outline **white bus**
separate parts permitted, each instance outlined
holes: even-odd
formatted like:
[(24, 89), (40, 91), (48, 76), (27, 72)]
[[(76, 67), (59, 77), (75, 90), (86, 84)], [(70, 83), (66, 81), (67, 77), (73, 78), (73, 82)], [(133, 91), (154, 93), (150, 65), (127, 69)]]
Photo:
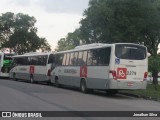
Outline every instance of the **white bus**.
[(52, 64), (54, 57), (53, 53), (27, 53), (23, 55), (19, 55), (13, 56), (12, 69), (10, 71), (10, 78), (13, 78), (13, 80), (22, 79), (26, 80), (30, 80), (31, 84), (32, 83), (40, 81), (43, 81), (50, 82), (50, 76)]
[(0, 77), (9, 77), (9, 73), (11, 65), (12, 57), (12, 56), (16, 54), (11, 53), (7, 53), (1, 52), (0, 55)]
[(55, 84), (58, 88), (61, 85), (67, 85), (72, 86), (79, 87), (82, 92), (87, 92), (87, 90), (91, 90), (95, 89), (104, 90), (109, 93), (116, 93), (118, 90), (123, 89), (146, 89), (147, 82), (146, 82), (148, 67), (147, 48), (144, 46), (137, 44), (128, 43), (106, 44), (97, 43), (93, 44), (78, 46), (75, 49), (66, 51), (60, 52), (55, 53), (55, 65), (53, 70), (51, 73), (51, 82)]

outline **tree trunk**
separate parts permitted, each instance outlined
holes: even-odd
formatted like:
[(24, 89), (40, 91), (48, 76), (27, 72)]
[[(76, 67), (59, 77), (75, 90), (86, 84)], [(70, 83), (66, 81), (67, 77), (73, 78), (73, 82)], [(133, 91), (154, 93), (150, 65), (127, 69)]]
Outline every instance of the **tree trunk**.
[(158, 79), (158, 71), (154, 71), (152, 72), (153, 80), (153, 84), (155, 88), (155, 90), (157, 90), (157, 86), (158, 82), (157, 77)]

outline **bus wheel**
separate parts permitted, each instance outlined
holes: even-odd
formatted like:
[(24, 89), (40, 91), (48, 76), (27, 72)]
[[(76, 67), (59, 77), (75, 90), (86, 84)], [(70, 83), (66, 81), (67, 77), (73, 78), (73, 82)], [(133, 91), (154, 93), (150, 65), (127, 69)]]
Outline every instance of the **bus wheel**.
[(59, 81), (57, 76), (55, 79), (55, 85), (58, 89), (60, 86)]
[(17, 81), (15, 72), (13, 75), (13, 80), (16, 81)]
[(87, 93), (87, 88), (86, 83), (84, 79), (81, 80), (80, 88), (81, 92), (86, 93)]
[(33, 85), (35, 82), (32, 74), (30, 77), (30, 81)]

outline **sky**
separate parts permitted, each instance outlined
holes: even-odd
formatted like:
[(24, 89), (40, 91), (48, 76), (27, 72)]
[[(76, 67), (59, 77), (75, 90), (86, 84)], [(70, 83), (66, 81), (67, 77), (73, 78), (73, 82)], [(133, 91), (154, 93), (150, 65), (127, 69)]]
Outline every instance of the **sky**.
[(43, 37), (47, 39), (48, 42), (51, 46), (53, 51), (57, 46), (57, 42), (62, 38), (65, 38), (69, 32), (73, 32), (75, 29), (79, 28), (80, 24), (79, 23), (82, 18), (83, 18), (83, 14), (84, 10), (88, 8), (88, 6), (89, 0), (0, 0), (0, 16), (2, 13), (11, 12), (12, 12), (16, 14), (19, 13), (28, 14), (29, 16), (33, 16), (35, 17), (37, 21), (35, 25), (38, 29), (38, 33), (37, 33), (39, 37)]

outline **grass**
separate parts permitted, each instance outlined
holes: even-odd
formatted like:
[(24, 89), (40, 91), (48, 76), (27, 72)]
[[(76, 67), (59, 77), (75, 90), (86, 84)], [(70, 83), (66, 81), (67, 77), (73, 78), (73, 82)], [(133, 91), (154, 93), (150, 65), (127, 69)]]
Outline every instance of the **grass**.
[(160, 98), (160, 85), (157, 85), (157, 90), (155, 90), (155, 88), (153, 84), (148, 84), (146, 90), (124, 90), (120, 91), (123, 93), (127, 93), (139, 96), (140, 97), (146, 98), (149, 99), (158, 100), (159, 102)]

